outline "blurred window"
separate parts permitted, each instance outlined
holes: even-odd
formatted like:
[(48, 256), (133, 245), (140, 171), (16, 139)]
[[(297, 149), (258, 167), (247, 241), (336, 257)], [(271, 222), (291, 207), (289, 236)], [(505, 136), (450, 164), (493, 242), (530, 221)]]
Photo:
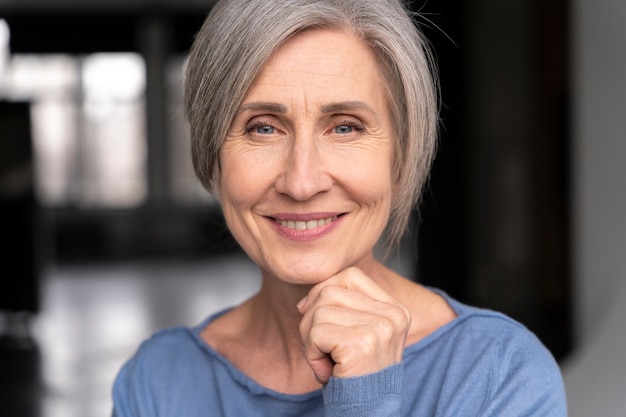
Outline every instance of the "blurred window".
[(169, 182), (168, 187), (171, 200), (181, 205), (196, 205), (200, 203), (216, 204), (216, 199), (204, 189), (195, 175), (192, 164), (189, 132), (183, 111), (183, 70), (186, 57), (182, 56), (170, 59), (167, 68), (167, 86), (168, 112), (169, 116), (168, 123), (168, 145)]
[[(81, 56), (66, 54), (9, 54), (9, 31), (5, 22), (0, 18), (0, 100), (27, 101), (31, 103), (32, 130), (35, 152), (37, 193), (41, 202), (48, 207), (108, 208), (135, 208), (146, 201), (149, 194), (146, 99), (146, 65), (142, 55), (134, 53), (100, 53)], [(167, 121), (167, 158), (166, 163), (168, 200), (182, 206), (214, 205), (217, 200), (204, 190), (193, 171), (190, 154), (189, 132), (183, 113), (183, 69), (186, 57), (182, 55), (167, 60), (165, 85)]]
[(145, 64), (142, 56), (132, 53), (99, 53), (80, 57), (60, 54), (48, 55), (14, 54), (7, 59), (0, 71), (1, 99), (31, 102), (32, 131), (36, 163), (36, 186), (38, 195), (43, 204), (49, 206), (70, 206), (104, 208), (130, 208), (141, 204), (147, 197), (146, 163)]

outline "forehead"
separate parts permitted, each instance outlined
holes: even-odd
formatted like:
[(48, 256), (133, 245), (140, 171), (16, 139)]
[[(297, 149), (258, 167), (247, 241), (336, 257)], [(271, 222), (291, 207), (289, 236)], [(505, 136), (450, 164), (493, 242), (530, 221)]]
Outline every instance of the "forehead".
[(325, 98), (360, 99), (377, 102), (383, 99), (383, 82), (374, 52), (364, 41), (357, 37), (338, 31), (323, 29), (315, 29), (298, 34), (279, 47), (273, 54), (257, 76), (244, 101), (255, 100), (268, 96), (295, 94), (314, 96), (321, 100)]

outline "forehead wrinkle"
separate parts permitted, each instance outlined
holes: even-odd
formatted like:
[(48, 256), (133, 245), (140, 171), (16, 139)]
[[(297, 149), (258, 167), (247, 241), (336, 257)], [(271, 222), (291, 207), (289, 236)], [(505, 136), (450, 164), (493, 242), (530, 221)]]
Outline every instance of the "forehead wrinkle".
[(241, 105), (237, 111), (237, 116), (248, 111), (265, 111), (275, 113), (287, 113), (287, 107), (281, 103), (269, 102), (249, 102)]

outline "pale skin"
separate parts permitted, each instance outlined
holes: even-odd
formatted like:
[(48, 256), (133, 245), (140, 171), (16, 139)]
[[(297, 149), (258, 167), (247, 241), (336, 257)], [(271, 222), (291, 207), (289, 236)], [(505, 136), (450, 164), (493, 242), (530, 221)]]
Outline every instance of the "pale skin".
[(418, 341), (454, 318), (454, 313), (441, 297), (389, 269), (374, 257), (373, 250), (387, 223), (396, 185), (392, 169), (394, 136), (383, 84), (373, 53), (366, 44), (354, 36), (330, 30), (314, 30), (297, 35), (278, 49), (267, 63), (246, 95), (232, 124), (220, 155), (220, 176), (217, 191), (229, 229), (246, 252), (262, 271), (262, 285), (259, 293), (210, 324), (202, 332), (203, 339), (241, 371), (265, 387), (284, 393), (303, 393), (317, 389), (332, 377), (344, 378), (376, 372), (401, 361), (405, 347)]

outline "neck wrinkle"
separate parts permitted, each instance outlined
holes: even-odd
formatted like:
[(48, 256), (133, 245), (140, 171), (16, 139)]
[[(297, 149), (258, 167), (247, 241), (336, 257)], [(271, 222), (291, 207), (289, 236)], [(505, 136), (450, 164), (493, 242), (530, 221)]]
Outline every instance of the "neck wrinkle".
[(260, 291), (252, 298), (248, 331), (256, 334), (259, 340), (265, 345), (271, 345), (288, 362), (290, 367), (295, 368), (301, 365), (304, 360), (302, 344), (299, 329), (300, 322), (302, 317), (296, 306), (301, 299), (308, 294), (311, 286), (285, 284), (276, 279), (272, 279), (263, 274), (263, 281)]

